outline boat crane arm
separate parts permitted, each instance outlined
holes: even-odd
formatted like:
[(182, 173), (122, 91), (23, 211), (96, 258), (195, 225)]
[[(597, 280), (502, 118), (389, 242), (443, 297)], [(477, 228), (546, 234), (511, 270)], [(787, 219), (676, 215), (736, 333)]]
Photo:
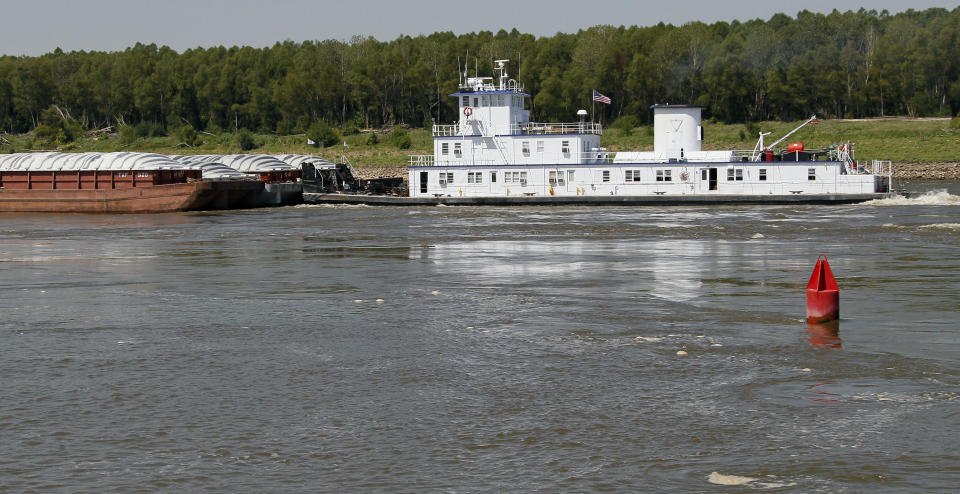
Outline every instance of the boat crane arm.
[(798, 131), (805, 126), (816, 120), (818, 116), (814, 115), (802, 124), (791, 131), (769, 146), (771, 149)]

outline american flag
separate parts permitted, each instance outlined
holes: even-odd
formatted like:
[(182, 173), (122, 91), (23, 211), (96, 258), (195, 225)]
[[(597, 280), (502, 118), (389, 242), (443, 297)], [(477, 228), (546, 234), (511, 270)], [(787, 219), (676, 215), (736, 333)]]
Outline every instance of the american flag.
[(593, 100), (599, 102), (606, 104), (611, 104), (611, 99), (595, 90), (593, 90)]

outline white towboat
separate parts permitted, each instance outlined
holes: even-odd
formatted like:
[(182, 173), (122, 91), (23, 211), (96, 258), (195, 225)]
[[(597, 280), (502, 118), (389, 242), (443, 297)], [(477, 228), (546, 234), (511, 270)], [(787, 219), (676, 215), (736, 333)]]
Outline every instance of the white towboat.
[(704, 151), (701, 107), (692, 105), (654, 105), (654, 152), (609, 152), (601, 146), (602, 125), (586, 121), (587, 111), (579, 110), (579, 123), (531, 123), (525, 103), (530, 96), (517, 81), (508, 78), (504, 60), (497, 60), (498, 81), (490, 77), (462, 77), (459, 92), (450, 95), (458, 99), (459, 121), (451, 125), (433, 125), (434, 154), (410, 156), (408, 181), (410, 198), (507, 198), (511, 203), (518, 198), (542, 198), (546, 204), (567, 197), (572, 202), (590, 203), (589, 198), (662, 198), (685, 196), (697, 202), (696, 198), (751, 197), (760, 202), (789, 198), (802, 202), (805, 197), (832, 198), (828, 202), (854, 198), (861, 200), (886, 194), (891, 190), (892, 167), (890, 161), (855, 162), (853, 145), (848, 143), (826, 149), (804, 149), (800, 142), (780, 151), (774, 147), (808, 123), (815, 121), (815, 116), (773, 144), (766, 147), (763, 132), (753, 150), (735, 151)]

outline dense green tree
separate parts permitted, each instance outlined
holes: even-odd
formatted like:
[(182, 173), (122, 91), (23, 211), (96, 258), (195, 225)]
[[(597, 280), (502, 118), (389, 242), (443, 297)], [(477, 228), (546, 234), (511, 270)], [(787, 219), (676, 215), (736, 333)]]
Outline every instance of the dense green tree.
[[(767, 20), (622, 27), (602, 26), (540, 38), (514, 30), (484, 31), (459, 35), (448, 32), (384, 41), (358, 35), (348, 41), (285, 41), (266, 48), (217, 46), (176, 52), (167, 47), (140, 43), (119, 52), (65, 52), (59, 49), (38, 57), (0, 56), (0, 131), (11, 132), (41, 131), (47, 138), (51, 128), (69, 137), (68, 129), (43, 122), (45, 112), (54, 106), (85, 129), (133, 127), (124, 134), (134, 138), (175, 131), (189, 125), (196, 130), (303, 133), (319, 121), (345, 129), (455, 122), (457, 102), (447, 96), (456, 90), (461, 76), (494, 76), (493, 59), (509, 59), (509, 75), (525, 85), (533, 120), (571, 121), (578, 109), (596, 107), (594, 118), (608, 123), (630, 115), (640, 124), (650, 123), (649, 105), (657, 103), (703, 104), (708, 117), (729, 122), (804, 118), (815, 112), (827, 117), (865, 117), (891, 115), (956, 115), (960, 110), (960, 9), (932, 9), (894, 14), (872, 10), (820, 13), (803, 10), (792, 16), (778, 13)], [(613, 98), (612, 105), (592, 105), (591, 92), (594, 88)]]
[(336, 131), (322, 120), (319, 120), (311, 125), (306, 134), (307, 138), (312, 141), (314, 146), (318, 146), (329, 147), (337, 145), (340, 141), (340, 137)]

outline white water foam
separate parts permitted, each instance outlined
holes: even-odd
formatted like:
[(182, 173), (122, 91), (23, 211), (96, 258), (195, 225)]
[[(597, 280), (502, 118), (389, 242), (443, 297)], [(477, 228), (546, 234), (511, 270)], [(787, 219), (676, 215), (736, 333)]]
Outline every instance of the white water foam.
[(912, 205), (937, 206), (943, 206), (960, 205), (960, 196), (952, 195), (945, 189), (928, 191), (919, 196), (907, 198), (899, 195), (889, 198), (872, 200), (862, 203), (863, 205), (880, 206), (908, 206)]
[(750, 477), (731, 475), (725, 475), (715, 471), (708, 476), (707, 480), (711, 483), (719, 485), (729, 485), (727, 486), (743, 485), (757, 480), (759, 479)]
[(659, 337), (651, 337), (637, 336), (634, 340), (638, 342), (659, 342), (663, 340), (663, 338)]
[(924, 229), (938, 229), (954, 231), (960, 231), (960, 223), (938, 223), (934, 224), (924, 225), (917, 227)]

